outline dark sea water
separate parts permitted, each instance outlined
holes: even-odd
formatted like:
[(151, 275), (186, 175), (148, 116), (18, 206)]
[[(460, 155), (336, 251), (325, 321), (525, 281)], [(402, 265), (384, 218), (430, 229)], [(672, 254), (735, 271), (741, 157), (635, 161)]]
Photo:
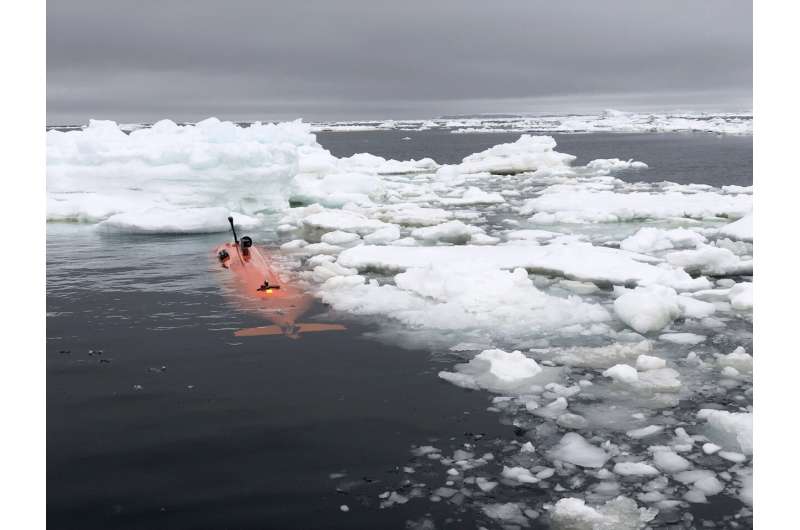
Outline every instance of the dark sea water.
[[(582, 165), (594, 159), (603, 158), (635, 159), (647, 163), (650, 169), (631, 174), (635, 180), (648, 182), (669, 181), (685, 184), (694, 183), (718, 186), (729, 185), (752, 186), (752, 136), (721, 136), (699, 133), (638, 134), (617, 133), (596, 133), (592, 134), (551, 134), (557, 143), (556, 150), (578, 156), (575, 165)], [(484, 150), (497, 144), (516, 141), (521, 134), (495, 133), (453, 134), (445, 130), (415, 131), (388, 130), (360, 132), (326, 132), (316, 134), (320, 143), (338, 157), (349, 156), (355, 153), (366, 152), (379, 156), (401, 160), (431, 157), (441, 164), (459, 163), (465, 156)]]
[[(309, 334), (296, 341), (283, 336), (240, 339), (232, 336), (235, 329), (265, 324), (256, 316), (239, 312), (221, 295), (219, 270), (210, 258), (211, 250), (228, 237), (224, 234), (174, 237), (101, 234), (88, 225), (48, 225), (47, 254), (47, 475), (48, 526), (55, 529), (248, 528), (404, 528), (406, 522), (429, 514), (452, 529), (477, 527), (469, 515), (445, 513), (449, 504), (412, 503), (386, 510), (377, 509), (377, 495), (396, 486), (397, 468), (409, 460), (411, 445), (446, 440), (465, 441), (477, 433), (513, 438), (513, 427), (500, 424), (495, 414), (486, 411), (488, 395), (456, 388), (436, 377), (437, 372), (453, 363), (432, 357), (431, 352), (402, 349), (363, 338), (364, 329), (351, 327), (347, 332)], [(595, 158), (634, 158), (649, 163), (651, 168), (634, 176), (639, 180), (748, 185), (752, 182), (752, 138), (704, 135), (556, 135), (559, 150), (577, 155), (579, 164)], [(396, 159), (431, 157), (446, 164), (518, 135), (388, 131), (319, 134), (319, 141), (339, 157), (363, 151)], [(270, 234), (253, 234), (257, 243), (270, 244)], [(333, 473), (347, 474), (333, 481)]]

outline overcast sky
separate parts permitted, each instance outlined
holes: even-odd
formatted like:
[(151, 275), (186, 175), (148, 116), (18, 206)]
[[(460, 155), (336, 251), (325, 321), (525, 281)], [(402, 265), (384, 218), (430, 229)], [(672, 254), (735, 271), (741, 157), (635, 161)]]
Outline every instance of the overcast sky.
[(213, 115), (223, 119), (264, 120), (302, 117), (309, 120), (432, 117), (448, 114), (496, 112), (583, 112), (611, 107), (626, 110), (676, 109), (745, 110), (752, 106), (752, 4), (741, 0), (563, 0), (535, 1), (409, 0), (386, 2), (375, 0), (259, 1), (227, 0), (56, 0), (47, 3), (47, 93), (48, 123), (83, 123), (94, 117), (120, 121), (195, 120)]

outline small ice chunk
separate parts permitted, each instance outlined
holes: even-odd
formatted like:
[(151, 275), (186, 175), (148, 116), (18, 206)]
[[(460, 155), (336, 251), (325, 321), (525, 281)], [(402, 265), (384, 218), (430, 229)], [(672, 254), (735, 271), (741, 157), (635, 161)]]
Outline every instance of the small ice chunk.
[(572, 497), (560, 499), (555, 505), (551, 513), (551, 518), (554, 528), (565, 530), (638, 530), (644, 527), (656, 517), (658, 510), (639, 508), (634, 500), (620, 496), (597, 508), (586, 505), (584, 500)]
[(511, 523), (524, 526), (528, 526), (528, 518), (524, 515), (522, 507), (516, 503), (493, 503), (485, 505), (482, 509), (484, 514), (490, 518), (507, 523)]
[(722, 449), (720, 446), (709, 442), (710, 443), (707, 443), (703, 444), (702, 449), (705, 454), (709, 455), (714, 454), (718, 452)]
[(337, 231), (327, 232), (321, 236), (321, 241), (331, 245), (343, 246), (361, 239), (358, 235), (353, 233), (336, 230)]
[(659, 339), (668, 342), (675, 344), (688, 345), (696, 345), (705, 341), (707, 337), (705, 336), (692, 333), (667, 333), (659, 336)]
[(720, 228), (719, 232), (722, 236), (738, 240), (752, 242), (753, 240), (753, 214), (751, 213), (735, 221)]
[(632, 366), (625, 364), (618, 364), (602, 372), (603, 376), (612, 378), (615, 381), (631, 385), (636, 384), (639, 380), (639, 376), (637, 370)]
[(534, 476), (528, 469), (520, 466), (510, 467), (504, 466), (501, 475), (505, 478), (510, 479), (523, 484), (529, 484), (538, 483), (539, 479)]
[(614, 473), (625, 476), (651, 476), (658, 475), (659, 471), (655, 467), (643, 462), (619, 462), (615, 464), (613, 469)]
[(457, 220), (453, 220), (438, 225), (416, 229), (411, 232), (412, 237), (430, 243), (444, 242), (455, 244), (464, 244), (470, 241), (474, 234), (481, 233), (480, 229)]
[(740, 372), (734, 368), (729, 366), (725, 366), (721, 371), (721, 373), (724, 377), (735, 378), (739, 376), (740, 376)]
[(732, 308), (741, 311), (753, 310), (753, 284), (749, 282), (741, 282), (743, 283), (738, 283), (731, 288), (728, 295)]
[(557, 424), (563, 427), (573, 429), (580, 429), (584, 428), (588, 426), (588, 421), (582, 416), (577, 414), (569, 413), (566, 413), (559, 415), (556, 421)]
[(640, 229), (633, 235), (627, 238), (620, 243), (620, 248), (628, 251), (640, 253), (651, 253), (659, 251), (670, 250), (678, 248), (694, 248), (706, 242), (706, 238), (702, 235), (698, 233), (687, 229), (681, 228), (670, 230), (666, 230), (650, 227), (645, 227)]
[(742, 453), (730, 451), (719, 451), (717, 454), (722, 458), (730, 461), (736, 463), (741, 463), (746, 460), (746, 456)]
[(438, 376), (457, 385), (469, 388), (483, 388), (491, 391), (502, 392), (515, 389), (538, 375), (543, 370), (534, 360), (527, 357), (519, 351), (507, 352), (497, 349), (490, 349), (480, 353), (467, 363), (457, 366), (457, 372), (440, 372)]
[(688, 295), (683, 294), (678, 297), (678, 304), (682, 312), (684, 317), (699, 319), (705, 319), (716, 313), (716, 306), (709, 302), (698, 300)]
[(721, 367), (728, 367), (736, 369), (740, 373), (751, 374), (753, 370), (753, 357), (745, 351), (743, 347), (739, 347), (729, 354), (718, 355), (716, 359), (717, 364)]
[(701, 490), (692, 488), (683, 495), (684, 500), (690, 503), (697, 504), (707, 503), (707, 499), (705, 495)]
[(498, 482), (493, 482), (484, 477), (477, 477), (475, 481), (476, 485), (478, 486), (480, 490), (484, 492), (488, 492), (494, 489), (498, 484)]
[(411, 451), (414, 456), (423, 456), (434, 453), (439, 453), (442, 451), (434, 446), (426, 445), (415, 448)]
[(600, 448), (593, 445), (580, 435), (573, 432), (568, 432), (562, 437), (558, 444), (548, 451), (548, 456), (552, 459), (566, 462), (583, 467), (592, 468), (601, 468), (611, 456)]
[(639, 333), (645, 333), (661, 330), (682, 313), (678, 304), (678, 295), (674, 289), (658, 285), (643, 287), (638, 287), (623, 294), (614, 301), (614, 310), (618, 317), (625, 323)]
[(711, 409), (702, 409), (697, 414), (698, 419), (705, 420), (710, 430), (709, 438), (727, 449), (736, 449), (745, 454), (752, 454), (753, 446), (753, 413), (733, 412)]
[(657, 357), (643, 354), (638, 357), (636, 361), (636, 369), (641, 371), (648, 370), (663, 368), (666, 366), (666, 362), (664, 359)]
[(568, 409), (568, 401), (563, 397), (559, 397), (545, 406), (531, 411), (538, 416), (551, 419), (555, 419), (562, 415)]
[(724, 485), (715, 477), (702, 477), (693, 483), (694, 487), (700, 490), (706, 495), (711, 496), (716, 495), (723, 491)]
[(372, 244), (372, 245), (389, 243), (397, 241), (401, 235), (400, 229), (397, 225), (391, 224), (364, 236), (364, 241), (368, 244)]
[(656, 466), (663, 471), (669, 473), (675, 473), (687, 470), (691, 467), (691, 463), (687, 460), (671, 450), (667, 449), (661, 449), (654, 451), (653, 460)]
[(664, 427), (660, 425), (648, 425), (648, 426), (638, 429), (627, 431), (627, 436), (634, 439), (640, 439), (654, 435), (660, 433), (664, 430)]

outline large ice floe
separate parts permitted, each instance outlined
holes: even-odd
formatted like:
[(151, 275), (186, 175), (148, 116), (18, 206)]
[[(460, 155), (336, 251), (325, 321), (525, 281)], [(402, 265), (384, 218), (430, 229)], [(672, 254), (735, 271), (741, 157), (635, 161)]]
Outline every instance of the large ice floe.
[[(749, 525), (752, 511), (752, 358), (753, 264), (752, 188), (633, 182), (637, 171), (651, 171), (644, 162), (609, 158), (575, 166), (575, 156), (559, 152), (552, 137), (527, 135), (464, 158), (460, 164), (440, 165), (431, 159), (396, 161), (365, 154), (338, 159), (318, 144), (309, 125), (299, 122), (243, 126), (211, 119), (189, 126), (166, 121), (127, 132), (111, 122), (93, 122), (82, 130), (48, 133), (48, 219), (95, 223), (98, 230), (143, 233), (186, 233), (224, 231), (231, 211), (241, 225), (276, 238), (274, 249), (295, 264), (297, 277), (326, 304), (334, 317), (370, 325), (369, 338), (432, 351), (442, 383), (487, 394), (487, 405), (509, 429), (508, 437), (468, 436), (466, 440), (420, 440), (395, 483), (373, 500), (380, 509), (413, 502), (449, 503), (454, 511), (468, 510), (486, 526), (535, 526), (592, 529), (692, 526), (692, 504), (720, 502), (719, 526)], [(594, 128), (621, 122), (628, 127), (693, 127), (747, 129), (741, 117), (649, 118), (609, 114), (590, 122), (578, 117), (562, 118), (559, 127)]]

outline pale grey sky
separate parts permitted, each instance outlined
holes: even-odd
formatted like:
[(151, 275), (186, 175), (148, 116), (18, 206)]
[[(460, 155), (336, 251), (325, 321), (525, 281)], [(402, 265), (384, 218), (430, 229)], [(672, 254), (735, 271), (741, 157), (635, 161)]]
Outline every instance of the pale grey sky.
[(581, 112), (607, 108), (745, 110), (752, 106), (752, 3), (740, 0), (565, 0), (535, 1), (409, 0), (389, 2), (360, 0), (228, 1), (196, 0), (62, 0), (47, 2), (48, 123), (83, 123), (93, 117), (120, 121), (195, 120), (213, 115), (223, 119), (256, 120), (303, 118), (308, 120), (433, 117), (437, 115), (492, 112)]

